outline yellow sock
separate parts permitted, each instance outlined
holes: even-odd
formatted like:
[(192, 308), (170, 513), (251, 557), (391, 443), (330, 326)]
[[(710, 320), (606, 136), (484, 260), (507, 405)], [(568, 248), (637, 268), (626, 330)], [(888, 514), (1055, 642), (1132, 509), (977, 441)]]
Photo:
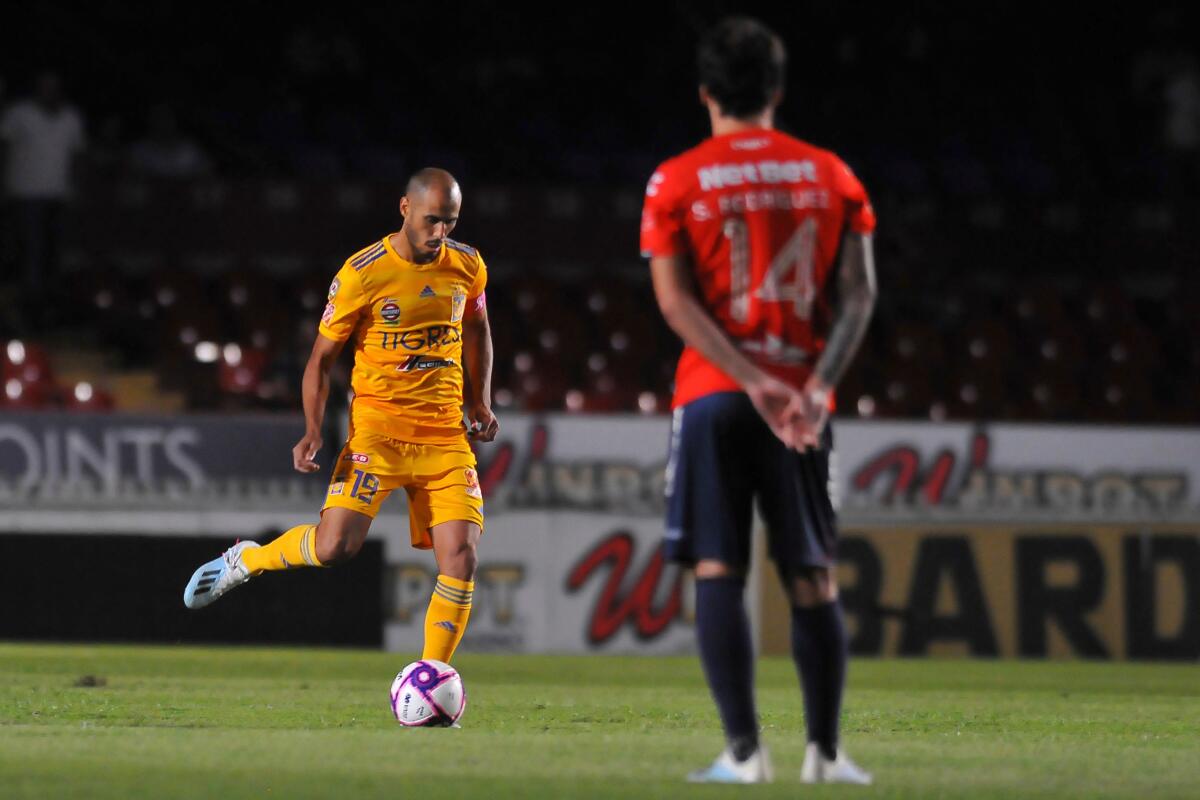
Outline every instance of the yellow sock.
[(449, 662), (462, 638), (471, 611), (474, 582), (438, 575), (436, 584), (427, 613), (425, 624), (425, 637), (422, 658)]
[(248, 548), (242, 552), (242, 563), (254, 576), (265, 571), (280, 570), (308, 566), (322, 566), (316, 555), (316, 534), (317, 526), (309, 524), (293, 527), (269, 543), (258, 548)]

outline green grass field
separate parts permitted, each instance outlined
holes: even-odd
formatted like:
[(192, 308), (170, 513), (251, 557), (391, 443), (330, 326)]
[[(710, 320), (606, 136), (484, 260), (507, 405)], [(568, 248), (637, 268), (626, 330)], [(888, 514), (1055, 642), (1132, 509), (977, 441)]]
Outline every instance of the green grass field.
[[(391, 719), (386, 692), (404, 657), (374, 652), (328, 650), (26, 645), (0, 644), (0, 798), (479, 797), (727, 797), (738, 788), (684, 785), (681, 775), (713, 758), (723, 742), (695, 659), (670, 658), (461, 656), (456, 661), (469, 689), (463, 730), (404, 730)], [(760, 664), (758, 693), (763, 724), (778, 774), (775, 785), (742, 789), (757, 797), (1200, 797), (1200, 666), (942, 661), (854, 661), (843, 728), (845, 746), (859, 762), (876, 773), (875, 787), (805, 787), (797, 783), (804, 742), (800, 697), (790, 662), (773, 658)]]

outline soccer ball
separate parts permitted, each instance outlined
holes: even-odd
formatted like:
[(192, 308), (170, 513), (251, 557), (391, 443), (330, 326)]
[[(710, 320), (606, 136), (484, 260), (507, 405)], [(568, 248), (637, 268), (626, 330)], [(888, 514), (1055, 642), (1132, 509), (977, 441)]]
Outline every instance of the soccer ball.
[(458, 721), (464, 713), (466, 705), (466, 694), (461, 678), (454, 668), (441, 661), (427, 659), (410, 663), (394, 679), (390, 692), (391, 705), (394, 716), (401, 725), (408, 727), (449, 727)]

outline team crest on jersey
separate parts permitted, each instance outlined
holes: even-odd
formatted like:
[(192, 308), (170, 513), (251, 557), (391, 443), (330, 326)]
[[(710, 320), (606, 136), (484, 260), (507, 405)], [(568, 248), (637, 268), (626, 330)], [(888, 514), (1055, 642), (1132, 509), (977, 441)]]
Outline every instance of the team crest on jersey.
[(398, 324), (401, 316), (401, 310), (398, 304), (394, 300), (389, 298), (380, 309), (380, 317), (385, 324), (394, 325)]
[(340, 288), (340, 280), (335, 277), (330, 286), (328, 292), (328, 300), (332, 302)]
[(461, 287), (455, 286), (453, 290), (452, 300), (451, 323), (457, 323), (461, 321), (463, 317), (465, 308), (466, 296)]
[(482, 499), (482, 494), (476, 471), (472, 468), (466, 468), (464, 471), (466, 482), (466, 493), (470, 496), (474, 497), (478, 499)]
[(321, 317), (321, 322), (324, 324), (329, 324), (335, 313), (335, 306), (333, 302), (329, 302), (325, 307)]

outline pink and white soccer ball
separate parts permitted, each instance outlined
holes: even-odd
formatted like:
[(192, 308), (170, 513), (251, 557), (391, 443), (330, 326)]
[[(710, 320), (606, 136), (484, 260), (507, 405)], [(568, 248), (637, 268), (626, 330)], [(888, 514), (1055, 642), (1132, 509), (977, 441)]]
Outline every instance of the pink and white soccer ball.
[(396, 677), (392, 684), (390, 693), (392, 710), (398, 722), (407, 727), (448, 727), (457, 722), (463, 715), (466, 705), (466, 694), (460, 675), (453, 667), (441, 661), (426, 659), (408, 664)]

